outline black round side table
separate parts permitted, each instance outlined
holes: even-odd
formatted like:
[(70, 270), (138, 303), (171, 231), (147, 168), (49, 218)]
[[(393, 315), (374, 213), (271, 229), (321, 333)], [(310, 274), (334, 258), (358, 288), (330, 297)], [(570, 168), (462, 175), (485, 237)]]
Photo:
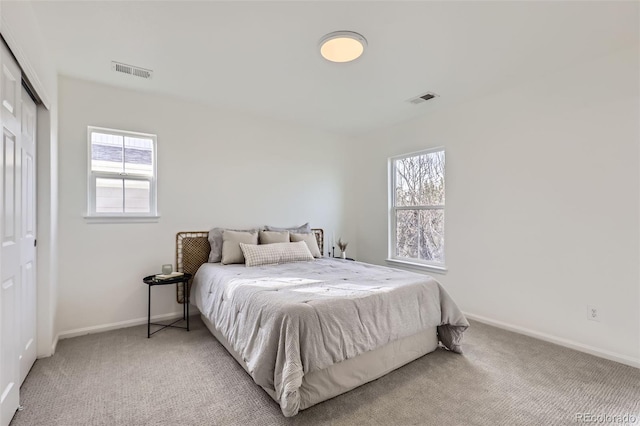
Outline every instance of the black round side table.
[[(189, 295), (187, 289), (188, 285), (188, 281), (192, 278), (192, 274), (184, 273), (183, 275), (172, 278), (164, 279), (156, 278), (156, 275), (151, 275), (144, 278), (143, 282), (148, 285), (148, 325), (147, 330), (149, 339), (151, 335), (168, 327), (185, 329), (189, 332)], [(163, 324), (151, 323), (151, 289), (153, 286), (174, 284), (183, 283), (185, 287), (185, 299), (183, 305), (183, 317), (169, 324)], [(162, 327), (152, 333), (150, 331), (150, 326), (152, 325), (160, 326)], [(186, 327), (184, 327), (173, 325), (183, 320), (186, 320)]]

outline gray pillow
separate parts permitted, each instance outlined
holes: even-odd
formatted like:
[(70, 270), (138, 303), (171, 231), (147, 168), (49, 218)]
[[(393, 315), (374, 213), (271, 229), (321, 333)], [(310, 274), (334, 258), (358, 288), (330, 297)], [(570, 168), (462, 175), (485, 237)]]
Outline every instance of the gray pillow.
[(315, 235), (316, 234), (304, 233), (291, 233), (290, 236), (291, 242), (299, 242), (304, 241), (306, 244), (311, 254), (316, 258), (323, 257), (319, 249)]
[(265, 226), (265, 230), (268, 231), (288, 231), (292, 233), (307, 233), (307, 234), (312, 232), (311, 229), (310, 225), (308, 222), (298, 227), (284, 228), (277, 227), (271, 226)]
[(289, 235), (289, 231), (262, 231), (262, 229), (259, 233), (259, 240), (260, 244), (286, 243), (290, 242)]
[[(222, 250), (223, 240), (222, 235), (226, 228), (220, 228), (216, 227), (209, 231), (208, 238), (210, 245), (211, 250), (209, 256), (208, 263), (216, 263), (221, 262), (222, 254)], [(232, 231), (247, 232), (257, 232), (257, 229), (249, 229), (245, 230), (234, 230)]]
[(222, 256), (221, 260), (222, 264), (245, 263), (245, 259), (239, 243), (258, 245), (258, 234), (255, 229), (249, 232), (228, 230), (224, 230), (222, 236), (223, 240), (222, 249)]

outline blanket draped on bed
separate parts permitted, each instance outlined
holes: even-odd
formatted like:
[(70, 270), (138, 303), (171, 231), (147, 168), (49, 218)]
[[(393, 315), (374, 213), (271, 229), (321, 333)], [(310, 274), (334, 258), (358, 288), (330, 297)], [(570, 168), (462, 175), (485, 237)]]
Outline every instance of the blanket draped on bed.
[(461, 353), (462, 334), (469, 324), (454, 302), (438, 282), (429, 276), (357, 262), (320, 259), (314, 261), (248, 268), (243, 265), (204, 264), (196, 275), (194, 293), (196, 305), (241, 356), (255, 382), (259, 385), (274, 392), (284, 415), (289, 417), (297, 414), (300, 404), (298, 392), (305, 374), (325, 368), (397, 340), (437, 326), (439, 340), (451, 351)]

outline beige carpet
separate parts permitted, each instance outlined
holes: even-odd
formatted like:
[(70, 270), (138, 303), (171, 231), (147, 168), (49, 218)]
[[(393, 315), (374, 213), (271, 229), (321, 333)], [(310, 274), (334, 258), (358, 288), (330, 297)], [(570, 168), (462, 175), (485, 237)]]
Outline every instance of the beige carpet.
[(25, 410), (17, 413), (11, 425), (276, 425), (299, 424), (362, 425), (575, 425), (577, 412), (595, 415), (616, 415), (635, 414), (640, 426), (640, 370), (608, 361), (475, 322), (465, 336), (464, 356), (438, 350), (382, 378), (304, 411), (290, 419), (284, 418), (276, 404), (252, 380), (197, 319), (192, 322), (192, 332), (168, 328), (147, 340), (146, 325), (60, 341), (54, 357), (37, 361), (20, 391)]

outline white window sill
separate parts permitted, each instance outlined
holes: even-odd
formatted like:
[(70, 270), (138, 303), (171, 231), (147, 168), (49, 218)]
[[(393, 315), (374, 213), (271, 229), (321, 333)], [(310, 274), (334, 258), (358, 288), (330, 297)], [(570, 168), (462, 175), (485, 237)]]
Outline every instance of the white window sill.
[(391, 265), (414, 270), (431, 272), (441, 274), (446, 274), (448, 270), (445, 266), (439, 266), (426, 264), (417, 262), (413, 262), (405, 260), (387, 258), (386, 262)]
[(97, 215), (91, 216), (85, 215), (84, 218), (87, 223), (95, 224), (106, 223), (154, 223), (159, 222), (160, 216), (156, 215), (152, 216), (107, 216)]

